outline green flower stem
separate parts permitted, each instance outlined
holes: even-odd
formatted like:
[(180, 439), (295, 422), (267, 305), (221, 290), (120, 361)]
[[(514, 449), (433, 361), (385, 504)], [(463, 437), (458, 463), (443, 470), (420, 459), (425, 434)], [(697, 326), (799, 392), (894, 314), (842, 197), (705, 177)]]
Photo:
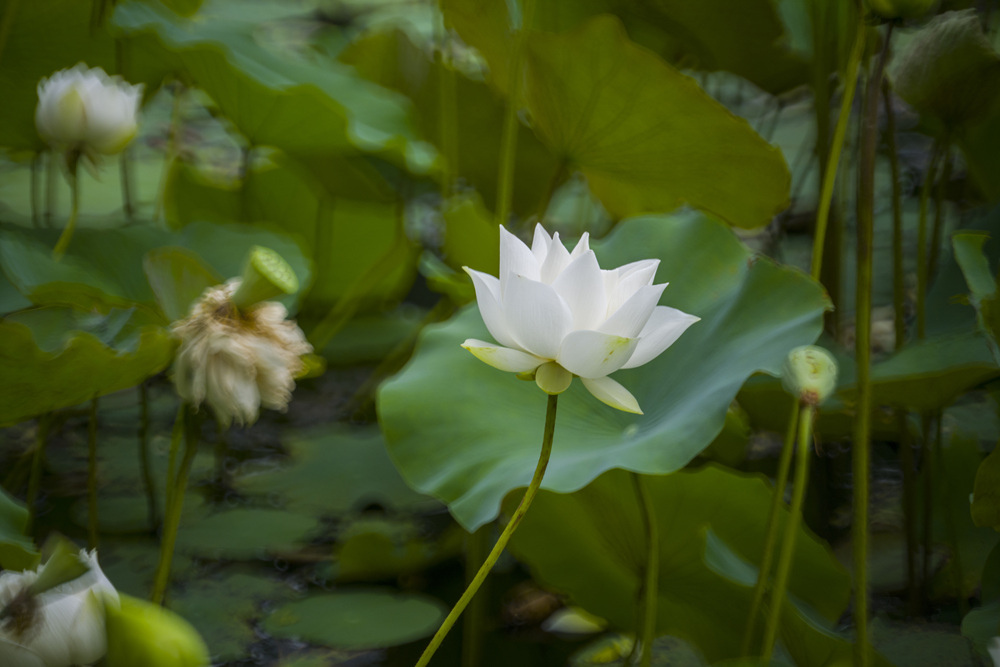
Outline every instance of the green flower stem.
[(779, 524), (778, 519), (780, 508), (782, 504), (791, 466), (792, 456), (795, 449), (795, 438), (798, 426), (799, 408), (799, 398), (793, 398), (786, 434), (780, 458), (766, 526), (764, 549), (742, 643), (741, 655), (747, 657), (751, 655), (752, 642), (757, 624), (757, 619), (771, 573), (777, 542)]
[(890, 23), (880, 52), (868, 79), (865, 94), (859, 153), (857, 200), (857, 231), (856, 330), (855, 351), (858, 390), (852, 463), (854, 490), (854, 514), (852, 528), (853, 561), (855, 580), (855, 602), (854, 615), (856, 631), (854, 650), (854, 665), (866, 667), (870, 664), (871, 656), (868, 628), (869, 611), (868, 596), (868, 523), (870, 454), (871, 383), (870, 378), (871, 352), (871, 294), (873, 265), (875, 152), (878, 129), (878, 111), (882, 77), (894, 25)]
[(642, 627), (639, 639), (641, 647), (640, 667), (650, 667), (652, 663), (652, 647), (656, 637), (658, 593), (659, 589), (658, 578), (659, 572), (660, 538), (655, 510), (647, 487), (641, 475), (634, 473), (630, 474), (636, 492), (643, 528), (646, 534), (647, 554), (645, 566), (645, 578), (642, 590), (643, 607), (641, 615)]
[(181, 106), (186, 89), (181, 82), (175, 80), (174, 85), (172, 105), (163, 166), (161, 172), (153, 218), (154, 223), (163, 217), (170, 172), (179, 153), (179, 140), (181, 124)]
[(778, 634), (780, 618), (791, 568), (797, 534), (802, 518), (802, 511), (808, 479), (813, 423), (816, 412), (815, 405), (801, 404), (799, 408), (798, 425), (798, 439), (796, 457), (796, 466), (790, 515), (785, 525), (770, 606), (766, 623), (761, 662), (765, 664), (770, 661)]
[(58, 155), (54, 149), (50, 149), (47, 153), (46, 170), (46, 205), (44, 219), (47, 227), (52, 227), (57, 213), (58, 203), (58, 190), (59, 174)]
[(498, 224), (507, 224), (511, 209), (515, 161), (519, 123), (517, 114), (520, 94), (525, 38), (526, 33), (529, 29), (533, 7), (533, 0), (525, 0), (522, 4), (522, 17), (521, 24), (516, 31), (510, 65), (506, 105), (501, 141), (501, 147), (496, 206)]
[(36, 426), (36, 437), (32, 459), (26, 502), (29, 513), (29, 517), (25, 531), (27, 535), (33, 529), (37, 515), (37, 502), (40, 486), (45, 450), (52, 421), (52, 414), (48, 413), (39, 417)]
[(930, 463), (933, 446), (933, 442), (931, 434), (932, 416), (930, 412), (926, 412), (921, 415), (922, 446), (921, 471), (923, 475), (922, 537), (921, 590), (921, 605), (927, 600), (927, 596), (930, 578), (930, 570), (933, 541), (933, 525), (932, 521), (933, 513), (934, 487), (934, 468)]
[(147, 498), (148, 514), (150, 532), (155, 534), (158, 523), (158, 515), (156, 493), (151, 470), (149, 452), (149, 435), (150, 423), (148, 389), (147, 383), (144, 381), (139, 384), (140, 412), (140, 418), (138, 434), (139, 460), (144, 490)]
[(444, 160), (444, 166), (441, 178), (441, 201), (447, 200), (452, 194), (458, 166), (458, 118), (457, 108), (458, 102), (456, 86), (456, 74), (451, 62), (451, 36), (443, 8), (443, 2), (438, 0), (438, 9), (441, 16), (439, 41), (440, 61), (438, 100), (438, 123), (439, 143)]
[(183, 428), (185, 444), (184, 456), (175, 479), (167, 479), (168, 488), (172, 486), (165, 515), (159, 562), (156, 570), (151, 600), (155, 604), (162, 604), (169, 584), (171, 564), (182, 512), (184, 497), (190, 471), (198, 447), (198, 422), (190, 406), (184, 405), (179, 419), (183, 419)]
[(540, 456), (532, 479), (521, 501), (483, 564), (456, 604), (445, 619), (416, 664), (416, 667), (426, 667), (442, 642), (457, 620), (479, 589), (500, 556), (531, 504), (539, 489), (550, 458), (554, 434), (558, 395), (549, 395), (548, 399), (543, 439)]
[(43, 152), (39, 151), (34, 154), (31, 164), (30, 195), (30, 202), (32, 217), (32, 222), (35, 227), (39, 227), (42, 219), (40, 198), (41, 188), (41, 178), (43, 158)]
[(947, 184), (950, 179), (952, 166), (950, 137), (946, 135), (942, 144), (941, 167), (941, 174), (935, 192), (935, 214), (931, 236), (927, 273), (929, 281), (936, 273), (942, 238), (942, 232), (944, 224), (944, 197)]
[(87, 484), (88, 506), (88, 547), (95, 550), (98, 546), (99, 536), (98, 498), (97, 489), (97, 445), (98, 423), (98, 400), (95, 396), (91, 401), (89, 411), (88, 434), (88, 480)]
[(968, 599), (964, 592), (964, 570), (957, 530), (959, 519), (954, 513), (955, 503), (949, 501), (954, 489), (949, 488), (948, 476), (945, 470), (945, 458), (943, 452), (942, 415), (939, 411), (935, 432), (935, 459), (934, 468), (942, 483), (940, 491), (944, 504), (945, 522), (951, 557), (953, 580), (955, 588), (955, 595), (958, 602), (960, 617), (964, 618), (968, 610)]
[(916, 525), (917, 514), (916, 497), (916, 475), (914, 451), (907, 421), (907, 411), (898, 408), (895, 414), (897, 422), (897, 431), (899, 435), (899, 458), (903, 481), (903, 501), (904, 527), (907, 549), (907, 615), (914, 616), (918, 614), (920, 604), (918, 580), (916, 566), (916, 558), (918, 551), (918, 543)]
[(919, 216), (917, 247), (917, 283), (916, 306), (916, 327), (917, 339), (925, 338), (926, 322), (926, 294), (928, 283), (928, 274), (927, 211), (930, 193), (942, 150), (941, 142), (935, 140), (932, 149), (930, 161), (921, 190)]
[(831, 202), (838, 169), (838, 165), (843, 146), (859, 72), (861, 60), (865, 45), (867, 28), (864, 22), (864, 12), (859, 10), (854, 42), (846, 68), (847, 79), (845, 80), (843, 97), (826, 166), (824, 171), (818, 208), (811, 268), (811, 276), (818, 281), (822, 268), (824, 247), (827, 231)]
[[(484, 581), (480, 589), (482, 593), (472, 599), (463, 620), (462, 651), (462, 665), (468, 667), (480, 665), (482, 660), (485, 627), (486, 605), (488, 594), (488, 581)], [(469, 536), (466, 543), (465, 564), (465, 576), (467, 585), (471, 584), (488, 555), (490, 539), (492, 535), (492, 523), (482, 526)]]
[[(120, 154), (119, 163), (123, 210), (125, 219), (131, 223), (134, 219), (132, 164), (130, 147), (126, 147)], [(121, 38), (115, 38), (115, 56), (117, 72), (126, 80), (130, 78), (127, 74), (128, 57), (125, 47), (125, 41)]]
[(79, 212), (79, 180), (77, 175), (78, 155), (73, 155), (68, 160), (68, 179), (70, 183), (71, 195), (71, 209), (69, 218), (65, 227), (57, 242), (53, 252), (54, 259), (58, 260), (63, 256), (71, 241), (78, 220)]

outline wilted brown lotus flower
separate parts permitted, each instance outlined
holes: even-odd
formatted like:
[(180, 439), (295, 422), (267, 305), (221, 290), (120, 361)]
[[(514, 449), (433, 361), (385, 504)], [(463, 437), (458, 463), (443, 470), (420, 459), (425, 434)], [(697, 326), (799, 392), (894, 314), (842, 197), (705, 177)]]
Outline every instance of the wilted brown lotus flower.
[(277, 253), (266, 248), (253, 247), (242, 277), (208, 289), (194, 305), (189, 316), (174, 323), (171, 330), (182, 341), (174, 364), (174, 381), (179, 396), (196, 408), (207, 401), (221, 425), (228, 427), (233, 420), (240, 424), (251, 424), (256, 421), (260, 404), (270, 409), (285, 410), (290, 399), (295, 377), (305, 368), (301, 356), (312, 352), (312, 347), (294, 321), (287, 320), (287, 310), (281, 303), (264, 300), (286, 293), (294, 293), (299, 287), (293, 271)]

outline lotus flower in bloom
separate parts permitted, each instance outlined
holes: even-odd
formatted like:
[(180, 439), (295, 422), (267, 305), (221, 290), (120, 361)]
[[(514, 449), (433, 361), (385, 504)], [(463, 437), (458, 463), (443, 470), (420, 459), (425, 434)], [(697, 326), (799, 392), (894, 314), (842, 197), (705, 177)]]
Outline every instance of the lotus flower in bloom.
[(506, 371), (533, 375), (538, 386), (550, 395), (565, 392), (576, 375), (596, 398), (617, 409), (642, 414), (637, 402), (628, 390), (607, 376), (618, 369), (636, 367), (651, 361), (676, 341), (685, 330), (699, 318), (670, 307), (656, 305), (667, 284), (652, 284), (660, 260), (642, 260), (611, 270), (602, 270), (589, 246), (589, 236), (585, 233), (571, 253), (562, 245), (557, 232), (552, 238), (537, 224), (531, 249), (501, 226), (500, 231), (500, 278), (465, 267), (474, 282), (479, 309), (487, 328), (500, 345), (471, 338), (462, 345), (487, 364)]
[(241, 284), (241, 279), (233, 279), (223, 285), (209, 288), (195, 304), (188, 317), (175, 323), (172, 328), (181, 341), (174, 368), (174, 380), (179, 396), (196, 407), (207, 401), (222, 425), (227, 426), (234, 420), (242, 424), (256, 421), (260, 404), (272, 409), (285, 410), (290, 399), (295, 377), (305, 367), (300, 357), (311, 352), (312, 348), (295, 322), (286, 320), (287, 312), (283, 305), (274, 301), (264, 301), (239, 309), (232, 299)]
[(38, 103), (35, 116), (36, 126), (43, 139), (56, 146), (71, 151), (78, 151), (93, 158), (95, 154), (115, 154), (123, 150), (137, 132), (137, 114), (143, 86), (128, 84), (119, 77), (110, 77), (100, 68), (90, 69), (81, 63), (70, 69), (58, 71), (49, 78), (43, 78), (38, 85)]
[[(95, 552), (80, 551), (80, 559), (90, 568), (85, 574), (33, 597), (0, 624), (0, 665), (15, 667), (68, 667), (72, 665), (90, 665), (101, 659), (106, 653), (106, 637), (104, 604), (118, 605), (118, 595), (113, 586), (100, 569)], [(39, 577), (40, 571), (10, 572), (0, 573), (0, 608), (6, 607)]]

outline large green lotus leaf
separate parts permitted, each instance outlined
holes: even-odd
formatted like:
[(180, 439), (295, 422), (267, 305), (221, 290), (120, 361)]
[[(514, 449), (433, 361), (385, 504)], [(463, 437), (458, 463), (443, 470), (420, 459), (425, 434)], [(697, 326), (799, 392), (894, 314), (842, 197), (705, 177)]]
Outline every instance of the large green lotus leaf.
[(535, 34), (527, 45), (526, 97), (536, 132), (552, 150), (585, 173), (594, 192), (614, 216), (621, 217), (648, 212), (669, 211), (685, 204), (713, 213), (735, 226), (751, 228), (763, 225), (788, 204), (790, 176), (780, 151), (763, 140), (747, 123), (713, 100), (691, 79), (646, 50), (630, 42), (617, 18), (600, 16), (569, 34)]
[(0, 487), (0, 568), (16, 571), (33, 568), (39, 562), (39, 553), (31, 539), (26, 533), (29, 515), (27, 508), (20, 502), (10, 496), (4, 489)]
[[(603, 266), (610, 267), (649, 257), (661, 259), (657, 282), (669, 282), (664, 303), (701, 317), (670, 349), (645, 366), (617, 372), (614, 377), (634, 394), (646, 415), (629, 415), (601, 404), (576, 382), (560, 399), (553, 452), (543, 486), (562, 493), (579, 489), (610, 468), (623, 468), (653, 475), (678, 470), (710, 444), (723, 427), (731, 401), (746, 378), (759, 369), (776, 375), (790, 348), (815, 341), (828, 303), (820, 287), (801, 273), (752, 256), (726, 226), (695, 212), (626, 220), (603, 241), (592, 244)], [(501, 499), (510, 490), (527, 485), (537, 461), (544, 421), (545, 395), (535, 386), (483, 364), (458, 346), (467, 338), (490, 339), (477, 310), (471, 306), (447, 323), (426, 328), (413, 359), (405, 369), (382, 387), (378, 399), (381, 421), (393, 460), (412, 487), (446, 501), (453, 515), (470, 531), (494, 518)]]
[[(643, 477), (661, 533), (657, 633), (674, 635), (696, 643), (711, 661), (738, 656), (752, 596), (752, 590), (764, 545), (771, 489), (762, 476), (741, 474), (715, 464), (666, 476)], [(614, 469), (574, 494), (540, 493), (511, 541), (512, 552), (527, 563), (537, 579), (561, 592), (569, 594), (574, 602), (623, 630), (638, 629), (639, 593), (643, 583), (646, 558), (645, 535), (635, 488), (628, 472)], [(788, 591), (832, 623), (846, 608), (850, 594), (850, 578), (825, 544), (803, 527), (799, 531)], [(511, 510), (518, 494), (511, 494), (507, 503)], [(787, 511), (781, 512), (780, 522), (787, 521)]]
[[(178, 246), (194, 253), (204, 261), (205, 268), (224, 278), (240, 275), (248, 250), (255, 245), (262, 245), (277, 251), (294, 270), (301, 284), (308, 284), (312, 275), (312, 266), (297, 243), (283, 234), (255, 226), (198, 222), (173, 233), (146, 224), (110, 229), (77, 229), (65, 256), (56, 262), (51, 256), (59, 230), (0, 227), (0, 264), (4, 273), (20, 292), (37, 304), (55, 304), (89, 308), (126, 307), (138, 304), (157, 308), (157, 301), (144, 269), (144, 257), (149, 251), (166, 246)], [(293, 308), (298, 301), (299, 295), (288, 295), (278, 300)], [(157, 289), (164, 290), (166, 286), (160, 283)]]
[(435, 168), (436, 150), (417, 136), (411, 117), (411, 105), (404, 97), (366, 81), (349, 68), (332, 61), (317, 64), (278, 56), (254, 41), (253, 27), (241, 21), (190, 21), (148, 4), (132, 2), (117, 6), (113, 21), (134, 48), (160, 54), (169, 62), (176, 61), (195, 84), (207, 92), (251, 144), (276, 146), (291, 154), (374, 153), (415, 173), (427, 173)]
[(444, 605), (436, 599), (413, 593), (402, 593), (381, 589), (354, 589), (328, 594), (311, 596), (278, 608), (264, 620), (264, 629), (275, 637), (301, 639), (321, 645), (356, 650), (402, 645), (430, 635), (436, 630), (446, 611)]
[(370, 428), (335, 428), (325, 427), (319, 430), (288, 435), (285, 443), (290, 455), (286, 465), (256, 472), (250, 470), (233, 480), (234, 487), (243, 494), (263, 494), (292, 512), (313, 516), (329, 515), (338, 516), (375, 504), (391, 510), (430, 511), (440, 507), (437, 502), (410, 489), (400, 477), (388, 457), (379, 430)]
[(139, 312), (131, 310), (112, 310), (106, 315), (94, 315), (59, 307), (44, 307), (14, 313), (0, 320), (0, 368), (4, 368), (4, 378), (0, 386), (0, 425), (10, 424), (46, 412), (79, 404), (95, 397), (130, 387), (167, 367), (173, 357), (174, 343), (168, 331)]
[[(489, 209), (495, 209), (501, 148), (504, 102), (484, 82), (472, 80), (460, 72), (448, 69), (419, 49), (401, 31), (372, 33), (352, 43), (339, 57), (353, 66), (366, 78), (406, 95), (415, 102), (417, 121), (423, 134), (439, 148), (444, 159), (451, 161), (450, 168), (453, 174), (476, 189)], [(512, 202), (512, 209), (525, 217), (540, 213), (558, 170), (558, 160), (531, 131), (522, 127), (517, 134)], [(446, 126), (442, 121), (442, 80), (450, 76), (454, 82), (454, 125)], [(446, 136), (454, 139), (454, 154), (446, 149)]]
[(0, 4), (0, 14), (4, 22), (4, 39), (0, 53), (0, 88), (3, 92), (4, 101), (0, 108), (0, 145), (12, 148), (36, 150), (45, 147), (35, 128), (34, 115), (38, 99), (36, 89), (41, 78), (51, 76), (55, 71), (72, 67), (82, 61), (91, 67), (102, 67), (109, 72), (114, 72), (114, 42), (105, 29), (90, 30), (92, 0), (47, 0), (43, 2), (19, 2), (15, 0), (6, 0)]

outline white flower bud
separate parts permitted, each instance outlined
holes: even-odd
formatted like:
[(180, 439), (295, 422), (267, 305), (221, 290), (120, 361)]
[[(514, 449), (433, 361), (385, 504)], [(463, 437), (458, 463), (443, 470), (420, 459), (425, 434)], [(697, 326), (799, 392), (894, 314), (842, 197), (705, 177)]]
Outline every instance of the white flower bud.
[(62, 150), (77, 150), (92, 157), (96, 154), (115, 154), (121, 152), (136, 135), (138, 127), (137, 116), (143, 85), (129, 85), (119, 77), (110, 77), (100, 68), (89, 69), (82, 62), (71, 69), (58, 71), (50, 77), (42, 79), (37, 87), (39, 100), (35, 116), (36, 126), (43, 139)]
[(224, 285), (208, 289), (193, 307), (188, 317), (173, 324), (172, 330), (181, 340), (174, 367), (174, 381), (180, 397), (196, 407), (207, 401), (221, 425), (227, 426), (234, 420), (240, 424), (256, 422), (260, 406), (283, 411), (290, 400), (295, 378), (304, 368), (301, 356), (313, 351), (295, 322), (286, 320), (287, 310), (278, 302), (265, 301), (241, 310), (231, 300), (241, 281), (235, 278)]
[(0, 608), (5, 608), (13, 603), (13, 610), (0, 627), (0, 665), (18, 665), (46, 667), (64, 667), (94, 664), (106, 654), (106, 638), (104, 605), (118, 605), (118, 595), (113, 586), (100, 569), (95, 552), (80, 551), (80, 559), (90, 568), (82, 576), (37, 595), (30, 595), (28, 588), (44, 570), (19, 572), (6, 571), (0, 574)]
[(818, 346), (807, 345), (793, 349), (789, 354), (784, 365), (782, 376), (783, 385), (787, 391), (804, 403), (817, 406), (824, 402), (833, 392), (836, 386), (838, 370), (836, 361), (828, 351)]

